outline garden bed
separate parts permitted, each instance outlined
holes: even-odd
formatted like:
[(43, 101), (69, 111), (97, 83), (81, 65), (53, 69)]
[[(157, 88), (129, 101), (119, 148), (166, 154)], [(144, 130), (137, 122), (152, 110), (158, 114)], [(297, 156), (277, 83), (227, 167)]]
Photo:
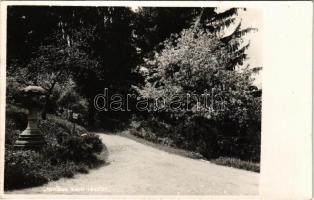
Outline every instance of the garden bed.
[[(180, 126), (172, 127), (164, 123), (156, 121), (143, 121), (137, 122), (133, 121), (128, 132), (130, 134), (123, 134), (124, 136), (168, 152), (173, 153), (187, 157), (197, 159), (199, 158), (208, 160), (216, 164), (256, 172), (260, 172), (259, 156), (259, 152), (256, 151), (257, 147), (243, 143), (237, 138), (226, 138), (215, 136), (212, 128), (206, 128), (206, 122), (199, 125), (200, 121), (190, 123), (189, 126)], [(253, 155), (250, 157), (256, 159), (241, 159), (241, 155)], [(210, 137), (209, 136), (205, 137), (205, 135), (214, 135)]]
[(5, 154), (5, 160), (4, 189), (9, 190), (22, 188), (36, 186), (64, 177), (72, 178), (77, 173), (88, 173), (89, 169), (100, 166), (106, 162), (97, 156), (105, 149), (103, 144), (98, 135), (87, 133), (87, 130), (81, 126), (77, 125), (74, 133), (72, 130), (72, 123), (66, 120), (61, 119), (53, 115), (49, 115), (47, 120), (40, 120), (39, 127), (45, 138), (47, 145), (40, 151), (24, 150), (17, 150), (13, 148), (14, 143), (19, 135), (25, 128), (27, 123), (25, 110), (12, 106), (8, 106), (6, 112)]

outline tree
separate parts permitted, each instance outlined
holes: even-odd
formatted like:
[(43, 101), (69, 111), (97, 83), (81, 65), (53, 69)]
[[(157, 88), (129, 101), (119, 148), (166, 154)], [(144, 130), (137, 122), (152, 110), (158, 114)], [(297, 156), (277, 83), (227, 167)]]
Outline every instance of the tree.
[[(128, 89), (132, 80), (131, 71), (135, 66), (136, 61), (135, 52), (135, 46), (132, 37), (133, 28), (132, 23), (133, 13), (129, 8), (115, 7), (57, 7), (38, 6), (34, 7), (10, 7), (8, 19), (8, 63), (10, 70), (8, 70), (9, 75), (19, 74), (15, 77), (25, 84), (36, 84), (41, 85), (48, 90), (48, 97), (51, 95), (56, 85), (61, 85), (69, 78), (75, 81), (78, 87), (78, 92), (92, 101), (94, 96), (106, 87), (110, 88), (114, 91), (119, 91), (125, 93)], [(94, 112), (96, 111), (92, 109), (93, 104), (91, 102), (90, 107), (90, 112), (93, 117)], [(29, 79), (29, 83), (24, 82)]]
[(43, 44), (39, 46), (37, 51), (33, 53), (34, 55), (27, 66), (14, 71), (14, 73), (10, 73), (23, 85), (36, 85), (41, 86), (47, 91), (46, 96), (46, 102), (43, 114), (43, 118), (45, 118), (47, 107), (49, 105), (50, 97), (53, 93), (56, 86), (62, 87), (64, 85), (72, 78), (73, 79), (74, 72), (91, 65), (98, 65), (95, 61), (89, 59), (88, 55), (80, 49), (80, 44), (73, 42), (69, 46), (64, 40), (57, 40), (60, 38), (60, 34), (56, 33), (46, 38), (46, 40)]
[[(228, 67), (232, 69), (239, 64), (241, 65), (245, 55), (244, 51), (249, 46), (241, 46), (242, 42), (242, 36), (247, 33), (255, 29), (252, 28), (242, 28), (237, 16), (239, 8), (232, 8), (218, 11), (218, 9), (213, 7), (195, 8), (165, 8), (141, 7), (136, 13), (136, 17), (134, 22), (135, 30), (134, 28), (135, 39), (139, 52), (140, 57), (148, 57), (153, 56), (153, 51), (160, 51), (163, 47), (163, 41), (170, 38), (174, 39), (184, 29), (191, 27), (191, 25), (202, 28), (215, 35), (226, 45), (233, 45), (233, 49), (238, 50), (238, 56)], [(233, 31), (226, 35), (225, 30), (233, 26)]]
[(56, 17), (54, 12), (50, 9), (51, 13), (46, 9), (44, 9), (49, 7), (35, 6), (8, 6), (7, 29), (7, 61), (8, 65), (15, 64), (19, 67), (25, 67), (29, 62), (32, 57), (32, 53), (37, 50), (41, 43), (44, 38), (51, 34), (52, 30), (56, 29), (59, 19)]
[[(243, 62), (246, 58), (246, 50), (250, 43), (243, 43), (242, 36), (253, 29), (241, 29), (241, 23), (232, 18), (236, 17), (236, 9), (226, 10), (223, 14), (215, 13), (210, 9), (202, 9), (190, 27), (181, 31), (177, 36), (168, 38), (164, 41), (160, 50), (153, 51), (152, 56), (148, 56), (137, 69), (144, 78), (144, 83), (134, 86), (135, 90), (139, 93), (143, 100), (151, 103), (154, 112), (149, 112), (148, 120), (152, 119), (170, 125), (170, 137), (177, 147), (200, 152), (204, 157), (211, 158), (217, 156), (229, 156), (249, 160), (259, 161), (260, 143), (261, 99), (254, 97), (252, 90), (253, 79), (252, 75), (258, 68), (249, 68), (249, 66), (243, 66)], [(224, 34), (226, 28), (233, 28), (230, 34)], [(162, 104), (166, 102), (165, 107), (156, 106), (156, 101)]]
[(163, 41), (172, 35), (178, 34), (182, 29), (190, 27), (194, 19), (200, 12), (201, 8), (186, 8), (166, 7), (162, 8), (156, 7), (140, 7), (136, 13), (134, 23), (135, 29), (134, 27), (135, 40), (139, 49), (139, 53), (141, 57), (144, 56), (154, 50), (161, 50)]
[[(135, 86), (135, 88), (143, 98), (149, 99), (153, 101), (157, 99), (163, 99), (167, 102), (173, 101), (174, 94), (181, 99), (182, 105), (179, 111), (175, 112), (170, 108), (160, 111), (165, 117), (165, 113), (172, 118), (183, 118), (195, 116), (201, 116), (210, 119), (216, 124), (216, 126), (225, 132), (230, 131), (230, 124), (232, 125), (232, 129), (237, 128), (234, 134), (241, 134), (245, 131), (252, 116), (255, 116), (254, 120), (260, 120), (260, 109), (258, 99), (254, 98), (250, 91), (253, 80), (252, 76), (253, 70), (245, 66), (238, 70), (234, 68), (241, 65), (246, 56), (245, 50), (249, 45), (241, 43), (241, 34), (247, 33), (249, 29), (241, 30), (239, 24), (236, 24), (235, 29), (231, 34), (227, 36), (221, 35), (222, 25), (215, 31), (211, 30), (209, 25), (204, 26), (203, 23), (209, 20), (202, 19), (205, 13), (201, 13), (190, 28), (184, 30), (174, 39), (170, 38), (163, 43), (164, 48), (160, 51), (155, 51), (154, 57), (146, 60), (143, 65), (139, 66), (138, 71), (142, 72), (145, 78), (145, 83), (141, 86)], [(218, 108), (210, 108), (205, 104), (197, 104), (197, 101), (187, 101), (186, 95), (191, 94), (202, 95), (205, 91), (209, 92), (214, 103), (218, 103)], [(221, 16), (216, 14), (209, 19), (213, 25), (214, 23), (213, 19), (218, 19), (222, 22)]]

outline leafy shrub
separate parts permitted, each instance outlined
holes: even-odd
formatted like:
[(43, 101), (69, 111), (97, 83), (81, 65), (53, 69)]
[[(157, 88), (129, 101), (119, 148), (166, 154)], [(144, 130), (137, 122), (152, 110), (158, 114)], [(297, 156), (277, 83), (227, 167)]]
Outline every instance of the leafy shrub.
[(145, 127), (149, 128), (150, 132), (156, 133), (158, 137), (167, 137), (169, 134), (169, 125), (166, 124), (166, 123), (158, 121), (153, 119), (153, 120), (142, 121), (144, 122), (140, 125), (143, 127)]
[(243, 169), (250, 171), (256, 172), (260, 172), (260, 165), (261, 164), (248, 161), (244, 161), (236, 158), (224, 157), (220, 157), (218, 158), (210, 161), (212, 162), (219, 165), (222, 165), (236, 168)]
[[(46, 120), (40, 120), (39, 124), (39, 128), (43, 134), (47, 142), (53, 144), (57, 144), (56, 136), (62, 134), (73, 134), (78, 136), (88, 131), (82, 126), (76, 125), (75, 129), (75, 133), (72, 132), (73, 127), (72, 123), (66, 120), (61, 119), (53, 115), (49, 115)], [(6, 110), (6, 125), (5, 130), (6, 128), (6, 144), (13, 145), (17, 138), (19, 133), (26, 128), (27, 124), (27, 110), (19, 107), (8, 104)]]
[(102, 152), (103, 148), (103, 144), (101, 140), (98, 135), (92, 134), (93, 133), (89, 133), (81, 135), (82, 139), (83, 137), (83, 142), (87, 145), (88, 145), (91, 150), (91, 152), (98, 154)]
[(8, 73), (6, 79), (6, 85), (7, 83), (6, 92), (6, 98), (7, 102), (15, 103), (19, 103), (22, 99), (21, 91), (19, 90), (24, 86), (16, 79), (18, 79), (17, 77), (9, 75), (10, 74), (10, 67), (12, 70), (12, 65), (8, 65)]
[(190, 118), (177, 124), (167, 124), (163, 122), (159, 122), (158, 120), (146, 120), (138, 122), (133, 122), (131, 128), (130, 133), (134, 135), (148, 140), (157, 143), (180, 148), (202, 154), (205, 158), (211, 158), (213, 154), (216, 143), (217, 137), (217, 132), (214, 128), (210, 126), (210, 121), (204, 118), (200, 117), (193, 117), (195, 118)]
[(13, 106), (9, 104), (7, 104), (6, 109), (5, 132), (5, 144), (6, 148), (11, 148), (17, 139), (19, 134), (21, 133), (21, 131), (25, 129), (27, 125), (27, 112), (26, 110), (21, 108), (21, 109), (15, 106)]
[(87, 165), (82, 164), (78, 169), (77, 171), (80, 173), (87, 174), (89, 171), (89, 169)]
[[(54, 115), (49, 115), (49, 120), (50, 120), (54, 123), (63, 128), (67, 131), (65, 132), (72, 133), (73, 127), (73, 123), (69, 121), (59, 118)], [(83, 127), (77, 124), (75, 126), (75, 134), (79, 135), (87, 132), (87, 130)]]
[[(88, 109), (88, 101), (77, 93), (74, 88), (74, 85), (71, 86), (73, 87), (69, 87), (64, 91), (62, 91), (60, 96), (57, 102), (59, 106), (73, 110), (74, 112), (81, 113), (87, 113)], [(74, 84), (73, 82), (72, 84)]]
[(150, 119), (152, 120), (134, 121), (131, 124), (131, 126), (130, 133), (138, 137), (143, 138), (149, 141), (162, 144), (169, 146), (173, 146), (173, 142), (170, 136), (170, 130), (169, 125), (163, 122), (160, 122), (154, 119)]
[(62, 141), (60, 145), (62, 150), (63, 155), (63, 159), (67, 160), (71, 160), (77, 162), (86, 162), (86, 163), (92, 159), (94, 159), (94, 154), (98, 154), (102, 151), (103, 147), (103, 145), (98, 135), (88, 134), (81, 136), (75, 136), (69, 137)]
[(13, 148), (13, 146), (19, 134), (26, 127), (21, 126), (20, 123), (26, 124), (27, 120), (24, 110), (14, 106), (7, 107), (6, 124), (6, 133), (5, 137), (6, 141), (5, 164), (5, 190), (14, 189), (39, 185), (47, 182), (51, 180), (56, 180), (62, 177), (73, 177), (75, 173), (88, 173), (88, 169), (103, 164), (104, 161), (100, 160), (96, 155), (102, 152), (104, 146), (98, 135), (91, 134), (87, 134), (86, 129), (78, 125), (77, 125), (74, 133), (72, 130), (72, 123), (58, 118), (50, 114), (46, 120), (40, 120), (39, 127), (45, 138), (47, 144), (40, 152), (30, 151), (20, 151)]
[(260, 162), (260, 141), (255, 141), (249, 138), (241, 137), (223, 137), (219, 136), (217, 142), (216, 148), (215, 149), (215, 153), (217, 156), (226, 157), (233, 157), (238, 158), (242, 160), (248, 160), (256, 162)]
[(19, 135), (21, 131), (15, 128), (16, 126), (15, 122), (11, 119), (7, 119), (5, 123), (6, 123), (5, 128), (6, 134), (5, 141), (6, 147), (14, 145), (15, 141), (17, 140), (18, 136)]
[(171, 137), (176, 145), (178, 147), (196, 152), (200, 153), (202, 155), (207, 158), (212, 158), (217, 141), (217, 130), (210, 125), (211, 124), (209, 120), (205, 118), (199, 117), (194, 117), (182, 122), (178, 125), (172, 128)]
[[(59, 143), (55, 144), (48, 144), (42, 151), (43, 155), (48, 159), (51, 165), (56, 166), (66, 162), (71, 162), (83, 164), (83, 166), (88, 166), (92, 167), (102, 163), (95, 155), (102, 152), (103, 148), (103, 144), (100, 139), (98, 135), (90, 134), (80, 136), (66, 135), (61, 139), (57, 139)], [(84, 171), (83, 169), (79, 171)]]
[(29, 112), (25, 109), (8, 104), (6, 107), (6, 121), (10, 121), (11, 124), (6, 124), (6, 128), (7, 127), (14, 129), (23, 130), (26, 128), (27, 124), (27, 112)]
[(35, 186), (43, 184), (48, 182), (48, 178), (45, 175), (45, 173), (41, 166), (45, 166), (44, 159), (42, 155), (36, 152), (27, 150), (29, 151), (6, 151), (5, 159), (5, 163), (4, 184), (5, 189), (16, 188), (21, 188), (29, 186)]
[(85, 168), (86, 167), (86, 165), (80, 163), (76, 163), (72, 161), (67, 161), (61, 162), (56, 165), (54, 165), (47, 161), (46, 166), (43, 166), (45, 171), (45, 175), (49, 181), (53, 180), (57, 180), (62, 177), (72, 178), (76, 173), (84, 173), (86, 172), (82, 172), (81, 168), (84, 168), (87, 170), (88, 173), (88, 168)]
[(232, 157), (247, 161), (260, 162), (260, 138), (255, 136), (260, 134), (255, 131), (252, 135), (248, 134), (243, 136), (223, 136), (227, 134), (216, 128), (214, 122), (206, 118), (198, 116), (193, 117), (188, 117), (169, 123), (161, 122), (156, 119), (150, 119), (138, 121), (135, 119), (131, 122), (130, 133), (133, 135), (155, 143), (162, 144), (194, 152), (199, 153), (207, 159), (211, 159), (221, 157)]

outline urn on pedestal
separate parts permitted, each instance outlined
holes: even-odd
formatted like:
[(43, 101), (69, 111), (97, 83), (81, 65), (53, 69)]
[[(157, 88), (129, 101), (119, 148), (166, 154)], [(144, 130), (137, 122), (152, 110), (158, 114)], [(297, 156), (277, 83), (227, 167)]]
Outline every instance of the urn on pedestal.
[(24, 107), (28, 109), (28, 118), (27, 116), (28, 122), (27, 127), (19, 136), (14, 146), (15, 148), (24, 149), (38, 150), (42, 148), (45, 143), (44, 137), (43, 136), (38, 127), (38, 123), (41, 116), (42, 109), (45, 101), (45, 96), (46, 92), (42, 87), (36, 86), (28, 86), (21, 90), (23, 94), (24, 100), (23, 98), (23, 103)]

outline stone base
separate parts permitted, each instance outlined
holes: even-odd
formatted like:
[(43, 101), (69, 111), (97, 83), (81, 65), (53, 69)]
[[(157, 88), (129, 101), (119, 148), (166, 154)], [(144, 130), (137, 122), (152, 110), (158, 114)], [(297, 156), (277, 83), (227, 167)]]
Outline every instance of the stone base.
[(20, 134), (16, 142), (15, 143), (14, 148), (18, 149), (29, 150), (40, 150), (46, 143), (43, 136), (39, 131), (39, 130), (26, 129)]

